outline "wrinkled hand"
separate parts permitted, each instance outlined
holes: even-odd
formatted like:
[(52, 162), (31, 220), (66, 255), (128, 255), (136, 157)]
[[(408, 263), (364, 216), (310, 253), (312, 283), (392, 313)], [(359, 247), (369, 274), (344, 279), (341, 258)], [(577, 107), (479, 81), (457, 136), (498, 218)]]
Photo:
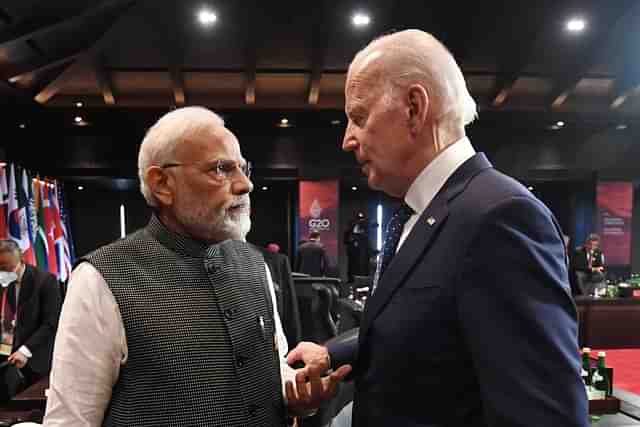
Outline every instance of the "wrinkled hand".
[(296, 370), (295, 386), (292, 381), (286, 381), (285, 390), (288, 403), (288, 409), (293, 413), (304, 413), (318, 408), (322, 402), (334, 396), (338, 385), (352, 370), (351, 365), (343, 365), (326, 377), (321, 377), (330, 367), (330, 357), (325, 347), (309, 342), (302, 342), (287, 355), (287, 362), (291, 365), (301, 361), (305, 364), (303, 368)]
[(17, 368), (21, 369), (22, 368), (27, 364), (28, 360), (28, 359), (24, 354), (19, 351), (17, 351), (12, 354), (7, 359), (10, 364), (14, 364)]

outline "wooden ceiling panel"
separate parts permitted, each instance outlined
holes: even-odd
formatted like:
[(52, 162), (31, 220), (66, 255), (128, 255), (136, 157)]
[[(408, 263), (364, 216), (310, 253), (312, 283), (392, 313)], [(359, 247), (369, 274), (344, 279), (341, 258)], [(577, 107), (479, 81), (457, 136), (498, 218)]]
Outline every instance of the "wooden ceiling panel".
[(208, 72), (201, 72), (193, 71), (193, 72), (183, 72), (185, 87), (186, 91), (190, 94), (197, 94), (210, 93), (226, 95), (237, 94), (242, 95), (244, 92), (244, 75), (240, 73)]
[(111, 75), (114, 91), (123, 94), (139, 94), (143, 95), (161, 92), (171, 93), (171, 82), (170, 77), (168, 72), (132, 71), (112, 71)]
[(259, 103), (261, 96), (272, 96), (276, 95), (291, 96), (300, 96), (304, 97), (309, 81), (309, 76), (306, 74), (301, 74), (293, 73), (289, 74), (267, 73), (258, 73), (256, 77), (256, 102)]
[(61, 94), (70, 95), (95, 95), (100, 94), (98, 83), (94, 72), (90, 69), (85, 69), (80, 72), (76, 73), (73, 78), (68, 81), (60, 92)]
[(548, 94), (552, 87), (552, 83), (549, 78), (527, 77), (519, 77), (515, 83), (511, 92), (513, 96), (523, 95), (524, 96), (544, 96)]
[(583, 78), (577, 85), (573, 93), (575, 96), (594, 97), (607, 97), (611, 95), (614, 85), (614, 80), (606, 78)]
[(346, 74), (342, 73), (324, 73), (320, 81), (320, 97), (323, 94), (339, 95), (343, 95), (344, 91), (344, 87), (346, 82)]

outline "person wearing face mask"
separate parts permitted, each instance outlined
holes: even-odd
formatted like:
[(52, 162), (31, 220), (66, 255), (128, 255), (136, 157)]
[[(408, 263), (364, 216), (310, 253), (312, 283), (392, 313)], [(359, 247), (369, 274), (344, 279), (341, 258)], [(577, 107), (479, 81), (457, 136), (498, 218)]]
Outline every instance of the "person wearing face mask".
[[(50, 370), (54, 339), (58, 323), (61, 303), (60, 291), (55, 276), (23, 262), (20, 247), (12, 240), (0, 240), (0, 278), (3, 285), (0, 300), (0, 322), (2, 333), (0, 345), (0, 361), (6, 361), (21, 370), (24, 380), (20, 388), (26, 388), (48, 374)], [(5, 400), (12, 397), (12, 386), (5, 384), (0, 389), (0, 400)]]
[(219, 116), (203, 107), (185, 107), (166, 114), (147, 132), (139, 151), (138, 164), (141, 192), (154, 214), (145, 228), (83, 257), (71, 276), (57, 335), (44, 426), (92, 426), (285, 426), (286, 414), (306, 414), (334, 392), (336, 385), (350, 370), (339, 370), (330, 376), (297, 382), (296, 372), (285, 363), (287, 344), (276, 308), (273, 283), (262, 254), (244, 240), (250, 228), (250, 164), (243, 158), (238, 141)]

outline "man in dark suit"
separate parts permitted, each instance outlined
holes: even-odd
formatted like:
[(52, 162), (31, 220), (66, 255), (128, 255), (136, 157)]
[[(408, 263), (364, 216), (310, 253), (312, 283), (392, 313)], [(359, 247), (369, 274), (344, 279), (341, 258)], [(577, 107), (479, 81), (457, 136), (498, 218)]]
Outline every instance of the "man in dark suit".
[(2, 357), (21, 370), (25, 380), (24, 387), (27, 387), (50, 373), (53, 346), (61, 305), (60, 291), (56, 278), (51, 274), (22, 262), (20, 247), (13, 240), (1, 240), (0, 245), (0, 271), (14, 272), (18, 278), (2, 291), (2, 307), (0, 307), (2, 320)]
[(583, 246), (577, 248), (572, 255), (571, 266), (575, 274), (575, 278), (582, 295), (593, 295), (596, 290), (605, 286), (604, 265), (604, 256), (600, 247), (600, 239), (598, 235), (594, 233), (589, 235)]
[(342, 149), (353, 152), (371, 186), (403, 201), (401, 207), (389, 221), (385, 243), (359, 333), (359, 344), (327, 349), (303, 342), (289, 354), (289, 364), (302, 360), (311, 379), (324, 369), (350, 359), (353, 364), (356, 389), (352, 416), (354, 426), (453, 426), (468, 427), (501, 426), (588, 426), (587, 399), (581, 378), (577, 339), (576, 309), (571, 298), (561, 231), (550, 210), (519, 183), (495, 170), (483, 154), (475, 152), (463, 129), (476, 115), (475, 103), (468, 92), (462, 72), (447, 49), (432, 36), (416, 29), (379, 37), (356, 56), (349, 69), (346, 86), (346, 112), (349, 120)]
[(320, 277), (326, 274), (328, 267), (328, 260), (324, 246), (320, 242), (320, 233), (316, 231), (312, 231), (309, 235), (309, 240), (299, 246), (296, 261), (296, 271), (300, 273), (308, 274), (312, 276)]

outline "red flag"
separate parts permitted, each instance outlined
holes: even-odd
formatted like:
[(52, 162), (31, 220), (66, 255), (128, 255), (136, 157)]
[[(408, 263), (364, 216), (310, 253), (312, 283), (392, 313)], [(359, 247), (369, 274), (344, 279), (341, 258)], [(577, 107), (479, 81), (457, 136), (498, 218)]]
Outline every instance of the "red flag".
[(57, 277), (58, 275), (58, 270), (57, 257), (55, 245), (56, 228), (55, 223), (53, 209), (52, 209), (49, 197), (49, 187), (51, 184), (46, 183), (43, 187), (43, 203), (44, 211), (45, 229), (48, 251), (48, 265), (50, 273)]

